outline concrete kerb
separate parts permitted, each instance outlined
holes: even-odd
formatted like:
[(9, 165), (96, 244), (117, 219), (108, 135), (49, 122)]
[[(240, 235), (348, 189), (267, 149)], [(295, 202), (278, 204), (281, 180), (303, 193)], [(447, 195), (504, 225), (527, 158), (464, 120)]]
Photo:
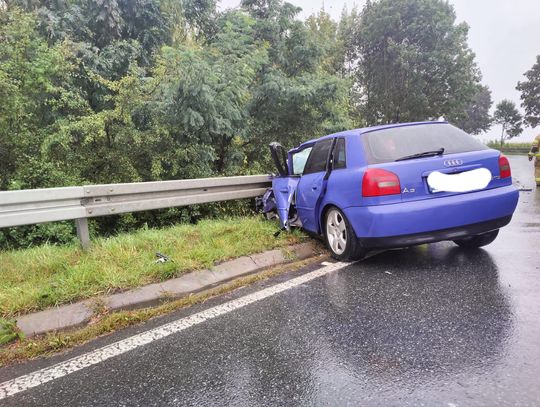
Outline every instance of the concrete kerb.
[[(305, 259), (316, 254), (316, 245), (310, 241), (282, 249), (278, 249), (239, 258), (224, 262), (206, 270), (200, 270), (185, 274), (180, 277), (159, 283), (152, 284), (128, 291), (99, 298), (98, 302), (111, 311), (142, 308), (159, 304), (166, 300), (175, 299), (197, 292), (205, 290), (237, 278), (274, 266), (296, 260)], [(88, 322), (94, 313), (96, 300), (89, 299), (84, 301), (54, 308), (22, 316), (17, 319), (17, 326), (27, 337), (80, 326)]]

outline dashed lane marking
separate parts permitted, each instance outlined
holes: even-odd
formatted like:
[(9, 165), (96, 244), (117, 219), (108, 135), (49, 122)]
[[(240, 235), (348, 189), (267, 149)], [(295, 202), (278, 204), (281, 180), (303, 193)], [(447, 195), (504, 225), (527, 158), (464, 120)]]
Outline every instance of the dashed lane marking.
[(320, 277), (348, 266), (350, 264), (339, 262), (327, 265), (322, 268), (292, 279), (225, 303), (133, 336), (54, 365), (13, 379), (0, 384), (0, 400), (46, 383), (94, 365), (137, 348), (217, 317), (298, 286)]

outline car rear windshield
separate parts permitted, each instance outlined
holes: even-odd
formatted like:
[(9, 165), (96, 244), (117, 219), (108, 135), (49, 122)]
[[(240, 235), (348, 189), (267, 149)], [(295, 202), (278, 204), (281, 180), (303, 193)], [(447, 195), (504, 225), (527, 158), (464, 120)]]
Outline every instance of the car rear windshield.
[(364, 146), (369, 164), (374, 164), (394, 161), (400, 158), (419, 153), (430, 151), (434, 151), (444, 148), (444, 155), (449, 154), (489, 149), (486, 146), (463, 131), (449, 124), (440, 123), (442, 124), (431, 124), (404, 126), (375, 131), (362, 135)]

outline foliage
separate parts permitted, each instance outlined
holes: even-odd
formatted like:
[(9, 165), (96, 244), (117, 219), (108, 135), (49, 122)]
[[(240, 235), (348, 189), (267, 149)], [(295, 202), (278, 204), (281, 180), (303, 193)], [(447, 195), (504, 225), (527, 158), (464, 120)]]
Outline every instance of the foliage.
[(179, 173), (172, 173), (173, 177), (186, 178), (192, 176), (210, 176), (215, 173), (224, 174), (238, 172), (242, 165), (242, 153), (238, 148), (247, 135), (245, 123), (249, 120), (247, 107), (251, 100), (251, 89), (258, 73), (267, 58), (266, 48), (254, 40), (252, 33), (254, 21), (245, 15), (233, 12), (219, 22), (223, 27), (206, 47), (194, 46), (164, 47), (157, 58), (154, 77), (148, 85), (153, 90), (149, 107), (153, 110), (155, 119), (166, 136), (171, 136), (171, 154), (162, 154), (162, 159), (170, 158), (171, 164), (190, 150), (193, 154), (185, 157), (185, 162), (198, 161), (199, 173), (180, 173), (185, 167), (178, 167)]
[(381, 0), (376, 2), (368, 2), (362, 11), (360, 24), (355, 35), (359, 59), (356, 75), (362, 94), (361, 111), (368, 124), (388, 123), (436, 119), (442, 115), (453, 121), (461, 115), (473, 96), (480, 77), (479, 71), (474, 61), (474, 55), (467, 45), (468, 26), (464, 23), (457, 24), (454, 9), (448, 2), (440, 0)]
[(489, 112), (493, 103), (491, 97), (491, 92), (487, 86), (481, 85), (477, 85), (475, 94), (469, 103), (465, 106), (464, 115), (455, 124), (462, 129), (470, 134), (479, 134), (483, 132), (487, 132), (490, 128), (492, 123), (492, 118)]
[(498, 103), (493, 117), (493, 122), (502, 126), (500, 141), (500, 145), (503, 146), (505, 140), (508, 140), (521, 134), (523, 130), (522, 127), (522, 116), (519, 112), (514, 102), (505, 99)]
[(330, 15), (323, 10), (307, 18), (306, 23), (307, 28), (312, 34), (314, 38), (324, 52), (324, 56), (321, 60), (321, 67), (326, 71), (330, 73), (342, 73), (345, 65), (345, 38), (339, 30), (339, 25), (331, 19)]
[(15, 320), (10, 319), (0, 318), (0, 346), (13, 341), (17, 339), (24, 340), (24, 334), (18, 330)]
[(521, 99), (522, 101), (521, 105), (525, 111), (524, 121), (532, 127), (537, 127), (540, 123), (540, 55), (537, 55), (536, 62), (531, 69), (524, 74), (528, 80), (518, 82), (517, 88), (516, 89), (521, 92)]
[(335, 54), (329, 54), (328, 41), (333, 41), (330, 37), (335, 36), (335, 26), (328, 27), (322, 32), (312, 26), (311, 29), (294, 18), (300, 9), (279, 0), (263, 0), (259, 1), (242, 1), (243, 8), (257, 21), (254, 27), (256, 37), (268, 44), (268, 61), (259, 74), (253, 92), (252, 102), (248, 108), (250, 119), (245, 145), (247, 162), (261, 162), (263, 169), (270, 170), (267, 150), (260, 147), (266, 147), (270, 141), (277, 141), (288, 147), (292, 147), (301, 141), (332, 132), (342, 130), (350, 126), (347, 89), (350, 83), (332, 72)]
[(17, 10), (11, 13), (0, 13), (0, 91), (1, 102), (0, 111), (0, 189), (32, 188), (62, 185), (65, 179), (66, 174), (42, 158), (41, 144), (51, 129), (64, 117), (79, 114), (85, 110), (85, 106), (71, 80), (75, 62), (70, 53), (69, 44), (63, 43), (50, 47), (37, 31), (35, 17)]

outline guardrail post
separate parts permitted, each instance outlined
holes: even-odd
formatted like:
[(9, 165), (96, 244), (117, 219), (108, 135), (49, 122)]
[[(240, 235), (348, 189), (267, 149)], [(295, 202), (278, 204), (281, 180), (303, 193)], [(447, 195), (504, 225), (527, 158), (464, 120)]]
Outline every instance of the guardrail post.
[(81, 246), (83, 250), (87, 250), (89, 249), (91, 245), (89, 233), (88, 223), (88, 219), (86, 218), (77, 218), (79, 219), (75, 219), (77, 234), (77, 236), (80, 242)]

